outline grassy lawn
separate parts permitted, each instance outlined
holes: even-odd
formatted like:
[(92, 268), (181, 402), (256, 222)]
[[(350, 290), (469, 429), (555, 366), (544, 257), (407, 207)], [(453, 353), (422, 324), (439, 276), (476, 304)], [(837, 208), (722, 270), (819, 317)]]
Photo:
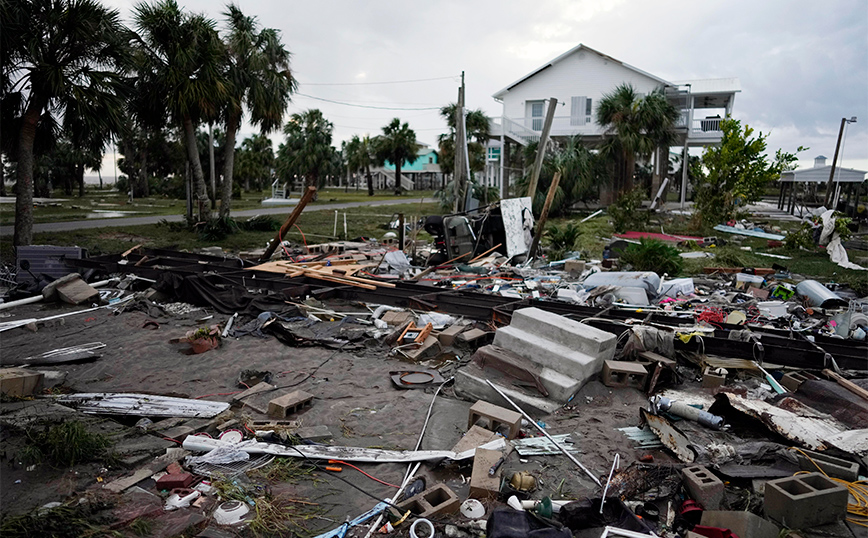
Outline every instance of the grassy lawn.
[[(87, 248), (90, 256), (122, 252), (139, 243), (149, 247), (188, 250), (217, 245), (226, 251), (235, 253), (264, 247), (276, 232), (255, 232), (243, 231), (232, 234), (220, 241), (203, 240), (198, 234), (174, 224), (163, 224), (69, 231), (61, 233), (39, 233), (34, 235), (33, 245), (77, 246)], [(360, 236), (380, 238), (389, 231), (387, 227), (393, 214), (403, 212), (408, 223), (422, 216), (438, 213), (437, 203), (421, 204), (417, 202), (383, 207), (357, 207), (339, 211), (337, 236), (343, 238), (343, 216), (346, 212), (348, 238), (353, 239)], [(333, 211), (313, 211), (303, 213), (297, 223), (287, 235), (285, 239), (300, 244), (315, 244), (335, 239), (334, 232), (335, 216)], [(14, 258), (10, 240), (0, 243), (0, 261), (13, 264)], [(421, 230), (419, 238), (431, 238)], [(277, 216), (276, 220), (283, 222), (285, 216)]]
[[(115, 190), (106, 189), (88, 188), (83, 198), (75, 196), (66, 197), (59, 193), (54, 194), (56, 199), (61, 200), (34, 207), (34, 222), (41, 223), (105, 218), (111, 215), (104, 212), (118, 212), (129, 213), (129, 216), (159, 216), (184, 214), (186, 206), (185, 201), (160, 197), (135, 199), (130, 203), (126, 195)], [(406, 199), (432, 198), (433, 191), (415, 191), (402, 196), (395, 196), (392, 190), (377, 191), (373, 197), (367, 196), (367, 191), (350, 189), (346, 193), (343, 189), (333, 188), (319, 190), (317, 201), (312, 204), (317, 205), (323, 204)], [(270, 196), (270, 191), (252, 192), (242, 194), (242, 199), (231, 202), (233, 211), (248, 210), (262, 208), (261, 201)], [(0, 225), (10, 225), (14, 223), (14, 204), (0, 204)]]

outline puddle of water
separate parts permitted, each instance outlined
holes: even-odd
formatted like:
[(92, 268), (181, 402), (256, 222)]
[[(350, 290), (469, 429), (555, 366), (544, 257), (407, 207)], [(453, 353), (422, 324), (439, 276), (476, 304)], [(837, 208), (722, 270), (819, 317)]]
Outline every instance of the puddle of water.
[(122, 211), (100, 210), (94, 210), (90, 213), (86, 214), (86, 218), (90, 219), (111, 218), (117, 218), (129, 216), (141, 213), (142, 212)]

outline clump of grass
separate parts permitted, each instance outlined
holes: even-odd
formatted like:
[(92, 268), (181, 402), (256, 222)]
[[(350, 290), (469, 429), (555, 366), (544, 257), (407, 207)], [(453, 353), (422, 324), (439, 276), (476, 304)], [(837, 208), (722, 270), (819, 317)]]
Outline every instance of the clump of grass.
[(624, 265), (632, 265), (634, 271), (653, 271), (659, 274), (668, 274), (672, 276), (680, 274), (683, 269), (683, 262), (678, 249), (658, 240), (651, 239), (647, 240), (643, 238), (639, 244), (630, 244), (620, 256), (620, 262)]
[(94, 518), (96, 512), (109, 506), (104, 503), (67, 504), (50, 509), (38, 508), (28, 513), (20, 515), (7, 517), (0, 524), (0, 534), (5, 538), (30, 538), (34, 537), (75, 538), (104, 537), (112, 536), (123, 537), (121, 533), (109, 530)]
[(142, 537), (151, 535), (153, 528), (153, 520), (145, 518), (137, 518), (129, 525), (129, 529), (137, 536), (142, 536)]
[(272, 463), (259, 469), (254, 470), (250, 472), (251, 477), (259, 478), (271, 482), (285, 482), (296, 483), (300, 480), (304, 479), (317, 480), (314, 476), (315, 467), (304, 464), (297, 460), (289, 458), (276, 458)]
[(112, 445), (112, 441), (105, 435), (88, 431), (87, 427), (79, 421), (68, 421), (60, 423), (45, 423), (29, 428), (26, 432), (28, 442), (21, 456), (30, 464), (45, 462), (58, 467), (71, 467), (79, 463), (103, 459), (109, 455), (109, 449)]
[(277, 219), (269, 215), (257, 215), (244, 221), (238, 222), (239, 228), (246, 231), (275, 231), (279, 230), (281, 226), (281, 222)]

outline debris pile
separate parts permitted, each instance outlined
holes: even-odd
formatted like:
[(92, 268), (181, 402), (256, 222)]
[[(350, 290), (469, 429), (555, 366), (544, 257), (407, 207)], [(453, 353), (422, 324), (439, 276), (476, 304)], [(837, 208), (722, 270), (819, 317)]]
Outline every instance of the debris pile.
[[(93, 506), (107, 526), (126, 534), (207, 536), (308, 534), (324, 538), (381, 534), (459, 538), (530, 536), (705, 536), (772, 537), (786, 530), (805, 536), (863, 536), (868, 523), (868, 359), (866, 302), (851, 292), (792, 274), (784, 267), (720, 267), (689, 279), (632, 268), (624, 259), (630, 241), (646, 240), (648, 234), (629, 233), (613, 240), (601, 261), (574, 256), (554, 262), (527, 263), (522, 209), (529, 203), (509, 201), (473, 242), (469, 217), (454, 216), (426, 221), (436, 241), (408, 255), (398, 246), (365, 241), (313, 245), (305, 255), (276, 249), (283, 259), (263, 261), (137, 247), (122, 254), (66, 259), (100, 286), (88, 285), (78, 272), (48, 284), (35, 300), (6, 304), (0, 421), (8, 445), (3, 477), (3, 505), (28, 487), (30, 506), (13, 506), (4, 513), (4, 530), (28, 517), (59, 517), (75, 506)], [(77, 482), (61, 492), (37, 486), (54, 475), (47, 458), (51, 427), (59, 421), (80, 423), (85, 430), (112, 434), (111, 458), (76, 466)], [(696, 249), (711, 250), (721, 239), (660, 235), (674, 243), (690, 240)], [(418, 264), (421, 252), (436, 260), (429, 265)], [(745, 235), (768, 234), (765, 230), (736, 229)]]

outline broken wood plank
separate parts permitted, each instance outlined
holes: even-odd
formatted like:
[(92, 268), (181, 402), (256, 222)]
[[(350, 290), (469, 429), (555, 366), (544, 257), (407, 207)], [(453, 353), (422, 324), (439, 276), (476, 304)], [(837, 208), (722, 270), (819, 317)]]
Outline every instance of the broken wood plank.
[(823, 374), (843, 387), (865, 400), (868, 401), (868, 390), (865, 389), (846, 379), (834, 372), (828, 369), (824, 369)]
[(128, 393), (82, 393), (62, 395), (55, 397), (56, 401), (74, 408), (83, 413), (98, 414), (197, 418), (212, 418), (229, 408), (230, 403), (180, 398), (166, 397), (155, 395)]

